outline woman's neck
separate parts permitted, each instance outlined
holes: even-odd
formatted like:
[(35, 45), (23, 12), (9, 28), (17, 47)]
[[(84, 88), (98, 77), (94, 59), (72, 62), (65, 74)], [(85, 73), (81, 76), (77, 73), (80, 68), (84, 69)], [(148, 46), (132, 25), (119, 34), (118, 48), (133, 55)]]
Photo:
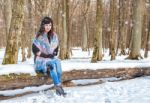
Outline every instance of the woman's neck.
[(48, 34), (48, 32), (44, 32), (44, 34)]
[(44, 31), (43, 36), (47, 36), (47, 33), (45, 32)]

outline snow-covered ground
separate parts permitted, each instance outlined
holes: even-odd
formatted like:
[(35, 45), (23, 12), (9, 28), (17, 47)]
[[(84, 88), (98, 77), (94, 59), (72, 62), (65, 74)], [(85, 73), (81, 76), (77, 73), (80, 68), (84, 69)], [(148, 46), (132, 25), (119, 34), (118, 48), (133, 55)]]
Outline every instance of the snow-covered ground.
[[(118, 82), (108, 82), (98, 85), (79, 87), (68, 87), (64, 88), (67, 92), (68, 94), (66, 98), (56, 96), (53, 89), (45, 92), (46, 91), (42, 91), (51, 87), (51, 85), (45, 85), (38, 87), (27, 87), (23, 89), (16, 90), (12, 90), (0, 91), (0, 95), (14, 95), (18, 93), (23, 93), (29, 91), (40, 91), (39, 93), (35, 93), (16, 98), (10, 100), (6, 100), (0, 101), (0, 103), (57, 103), (80, 103), (84, 102), (89, 103), (150, 103), (150, 77), (148, 76), (149, 77), (144, 77), (138, 78), (131, 80), (122, 81)], [(103, 60), (97, 63), (90, 63), (92, 52), (93, 51), (87, 52), (82, 52), (81, 49), (77, 48), (73, 50), (73, 54), (71, 58), (72, 59), (62, 61), (62, 67), (63, 71), (67, 71), (75, 69), (94, 69), (109, 68), (109, 69), (113, 68), (128, 67), (132, 68), (133, 67), (150, 67), (150, 51), (149, 53), (149, 57), (139, 60), (126, 60), (124, 59), (128, 56), (118, 56), (117, 55), (116, 60), (110, 61), (110, 57), (107, 50), (105, 50), (106, 54), (105, 52)], [(36, 75), (36, 74), (33, 67), (33, 57), (24, 62), (21, 62), (21, 50), (19, 53), (19, 58), (18, 64), (10, 65), (1, 65), (3, 58), (5, 49), (0, 49), (0, 75), (12, 73), (18, 73), (16, 74), (25, 73), (29, 73), (32, 75)], [(86, 82), (92, 82), (97, 80), (83, 80), (80, 80), (76, 81), (72, 81), (77, 83), (82, 84)], [(144, 55), (144, 51), (141, 51), (142, 56)]]
[[(73, 50), (73, 54), (71, 58), (72, 59), (67, 60), (63, 60), (62, 63), (62, 67), (63, 71), (69, 71), (74, 69), (78, 70), (79, 69), (94, 69), (92, 70), (98, 69), (102, 69), (106, 68), (110, 69), (115, 68), (128, 67), (132, 68), (133, 67), (150, 67), (150, 51), (148, 58), (146, 58), (139, 60), (126, 60), (124, 59), (128, 56), (116, 56), (116, 60), (110, 61), (110, 58), (108, 50), (105, 50), (105, 54), (104, 55), (103, 60), (97, 63), (91, 63), (92, 50), (89, 52), (82, 52), (80, 48), (77, 48)], [(4, 49), (1, 49), (0, 52), (0, 75), (4, 74), (15, 73), (19, 74), (20, 73), (30, 73), (32, 75), (36, 75), (36, 74), (33, 67), (34, 66), (33, 57), (29, 59), (26, 60), (28, 61), (22, 62), (21, 61), (21, 51), (19, 52), (18, 63), (19, 64), (7, 65), (1, 65), (3, 59), (4, 53)], [(144, 55), (144, 51), (141, 50), (142, 57)]]
[(0, 103), (150, 103), (150, 76), (146, 76), (148, 77), (142, 77), (130, 80), (121, 81), (117, 82), (107, 82), (102, 84), (90, 86), (76, 87), (68, 87), (64, 88), (67, 93), (68, 93), (66, 97), (60, 97), (55, 95), (54, 90), (44, 91), (40, 91), (39, 93), (35, 93), (12, 99), (0, 101)]

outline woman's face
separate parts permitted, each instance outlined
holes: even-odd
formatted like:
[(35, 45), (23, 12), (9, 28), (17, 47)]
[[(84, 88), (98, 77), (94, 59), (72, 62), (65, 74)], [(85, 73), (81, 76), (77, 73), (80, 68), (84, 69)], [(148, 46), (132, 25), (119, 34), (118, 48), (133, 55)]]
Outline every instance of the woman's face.
[(44, 25), (45, 29), (46, 34), (47, 33), (51, 30), (52, 24), (50, 22), (49, 24), (46, 24)]

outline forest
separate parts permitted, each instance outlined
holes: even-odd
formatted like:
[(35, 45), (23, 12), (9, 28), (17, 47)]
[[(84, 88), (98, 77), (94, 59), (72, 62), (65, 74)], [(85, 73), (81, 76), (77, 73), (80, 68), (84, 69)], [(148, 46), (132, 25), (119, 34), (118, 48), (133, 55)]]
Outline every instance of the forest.
[[(83, 51), (89, 50), (90, 48), (94, 48), (94, 50), (91, 62), (101, 61), (104, 53), (104, 49), (110, 49), (111, 60), (114, 60), (116, 55), (118, 54), (118, 50), (122, 50), (119, 55), (124, 55), (129, 54), (128, 59), (133, 59), (146, 58), (148, 55), (150, 36), (150, 14), (149, 0), (98, 0), (96, 3), (96, 0), (34, 0), (1, 0), (0, 3), (1, 7), (0, 12), (0, 25), (1, 23), (0, 31), (1, 29), (0, 37), (1, 35), (0, 46), (1, 48), (6, 47), (6, 51), (4, 59), (2, 64), (10, 64), (17, 63), (18, 53), (20, 47), (22, 51), (22, 61), (26, 61), (26, 58), (30, 58), (32, 53), (31, 48), (32, 40), (38, 30), (40, 21), (44, 16), (49, 16), (53, 18), (54, 22), (54, 27), (55, 32), (59, 35), (60, 39), (60, 56), (61, 60), (70, 58), (71, 54), (72, 47), (81, 47)], [(140, 51), (142, 48), (145, 52), (144, 57), (141, 57)], [(24, 50), (27, 49), (27, 52)]]
[[(0, 100), (12, 98), (8, 90), (22, 89), (26, 87), (49, 85), (53, 84), (52, 78), (46, 78), (44, 74), (38, 73), (34, 70), (34, 55), (32, 49), (33, 41), (39, 30), (41, 20), (45, 17), (49, 17), (53, 19), (54, 32), (59, 36), (59, 48), (57, 57), (61, 60), (63, 69), (62, 82), (65, 89), (69, 91), (67, 87), (76, 87), (85, 86), (90, 87), (87, 85), (98, 85), (105, 84), (110, 86), (110, 92), (117, 81), (129, 80), (126, 82), (134, 82), (140, 88), (142, 86), (137, 84), (140, 80), (136, 77), (142, 77), (142, 82), (148, 81), (144, 90), (145, 91), (149, 91), (150, 60), (150, 0), (0, 0), (0, 71)], [(149, 99), (142, 99), (142, 101), (135, 100), (139, 97), (138, 96), (132, 101), (121, 102), (122, 98), (117, 101), (113, 98), (106, 98), (103, 103), (148, 103)], [(49, 99), (46, 93), (54, 87), (48, 86), (43, 89), (43, 87), (39, 87), (36, 92), (42, 90), (46, 96), (48, 100), (53, 101), (54, 97)], [(14, 93), (13, 97), (34, 93), (36, 91), (29, 90), (19, 94)], [(125, 88), (124, 85), (119, 82), (117, 89), (118, 91), (113, 92), (123, 91), (118, 89), (120, 85), (129, 91), (129, 88)], [(149, 92), (144, 96), (142, 95), (143, 91), (138, 94), (146, 98), (150, 96)], [(87, 81), (84, 79), (90, 79), (93, 83), (81, 84)], [(69, 93), (69, 97), (74, 98), (72, 97), (79, 98), (73, 93)], [(29, 103), (41, 103), (41, 101), (34, 102), (34, 100), (29, 100)], [(84, 80), (77, 84), (73, 82), (77, 80)], [(13, 103), (25, 103), (23, 102), (18, 102), (16, 98)], [(81, 98), (83, 94), (79, 91), (79, 95)], [(82, 100), (78, 99), (78, 103), (81, 103)], [(106, 84), (110, 82), (114, 82), (114, 84)], [(99, 81), (94, 82), (93, 78)], [(60, 100), (59, 103), (66, 103)], [(106, 93), (107, 88), (103, 88)], [(98, 98), (96, 95), (92, 98)], [(132, 90), (138, 91), (137, 88)], [(0, 102), (1, 103), (5, 103), (8, 101)], [(89, 96), (88, 92), (85, 96)], [(95, 101), (90, 102), (99, 103)], [(88, 102), (86, 100), (82, 102)], [(73, 103), (75, 103), (75, 99)]]

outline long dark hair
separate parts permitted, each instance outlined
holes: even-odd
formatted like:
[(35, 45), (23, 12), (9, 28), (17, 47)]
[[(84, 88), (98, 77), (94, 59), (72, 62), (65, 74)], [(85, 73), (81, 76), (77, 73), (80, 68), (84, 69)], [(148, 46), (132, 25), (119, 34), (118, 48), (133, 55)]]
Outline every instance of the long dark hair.
[(36, 36), (37, 39), (41, 34), (42, 36), (45, 30), (45, 26), (44, 28), (45, 24), (47, 24), (51, 23), (52, 27), (51, 25), (51, 29), (48, 33), (48, 35), (49, 41), (50, 39), (53, 35), (54, 29), (53, 24), (53, 20), (49, 17), (44, 17), (41, 22), (39, 31), (38, 32)]

